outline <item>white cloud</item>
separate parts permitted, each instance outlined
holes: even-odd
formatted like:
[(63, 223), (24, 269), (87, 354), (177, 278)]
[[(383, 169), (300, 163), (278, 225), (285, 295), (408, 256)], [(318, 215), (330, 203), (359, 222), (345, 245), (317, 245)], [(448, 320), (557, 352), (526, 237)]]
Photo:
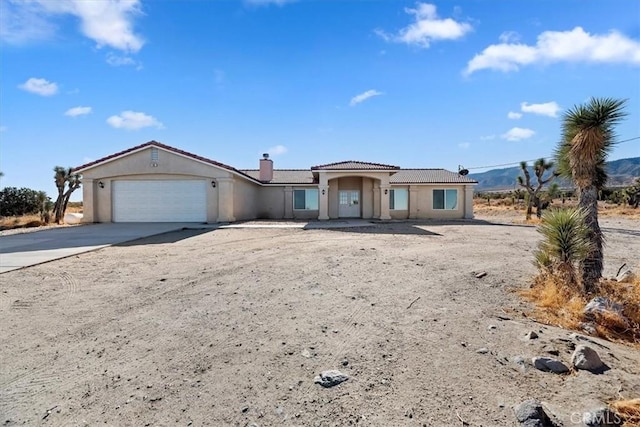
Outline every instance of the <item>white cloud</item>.
[(614, 30), (605, 35), (590, 34), (586, 32), (580, 26), (568, 31), (545, 31), (538, 36), (536, 44), (532, 46), (511, 41), (490, 45), (468, 62), (465, 74), (470, 74), (481, 69), (491, 69), (506, 72), (518, 70), (520, 67), (536, 63), (576, 62), (593, 63), (621, 63), (640, 64), (640, 43)]
[(521, 118), (522, 116), (522, 114), (517, 112), (510, 112), (512, 111), (508, 112), (507, 117), (510, 119), (516, 120)]
[(492, 140), (496, 138), (496, 135), (492, 134), (490, 135), (482, 136), (481, 135), (479, 139), (483, 141)]
[(26, 82), (18, 86), (19, 88), (29, 92), (43, 96), (50, 96), (55, 95), (58, 91), (58, 87), (56, 83), (52, 82), (42, 78), (29, 78)]
[(350, 101), (350, 106), (354, 106), (372, 97), (379, 96), (383, 94), (383, 93), (373, 89), (371, 89), (353, 97)]
[(72, 117), (78, 117), (78, 116), (90, 114), (92, 111), (92, 107), (91, 107), (77, 106), (79, 107), (75, 107), (71, 108), (64, 113), (64, 115)]
[(467, 142), (463, 142), (465, 143), (460, 143), (459, 142), (458, 147), (462, 149), (467, 149), (469, 148), (471, 144)]
[(502, 135), (500, 137), (509, 141), (519, 141), (525, 139), (531, 138), (535, 133), (535, 131), (526, 128), (514, 127)]
[(141, 15), (140, 0), (102, 0), (98, 1), (76, 0), (32, 0), (28, 1), (18, 0), (3, 0), (0, 11), (2, 28), (0, 34), (3, 40), (12, 43), (23, 43), (34, 40), (45, 39), (54, 35), (56, 26), (52, 21), (54, 17), (63, 16), (73, 16), (79, 19), (81, 32), (87, 37), (95, 41), (99, 48), (106, 46), (119, 50), (129, 52), (137, 52), (142, 48), (144, 41), (141, 36), (134, 33), (133, 28), (134, 18)]
[(418, 2), (415, 9), (409, 8), (405, 8), (405, 12), (414, 16), (415, 22), (400, 30), (395, 34), (391, 34), (379, 29), (374, 32), (385, 40), (417, 46), (424, 48), (428, 48), (432, 41), (443, 40), (452, 40), (459, 39), (472, 30), (471, 24), (456, 21), (450, 18), (440, 19), (437, 14), (435, 5), (431, 4)]
[(288, 150), (286, 146), (282, 145), (275, 145), (277, 146), (270, 147), (266, 152), (273, 156), (276, 156), (281, 155), (287, 153)]
[(545, 103), (537, 104), (529, 104), (526, 102), (521, 102), (521, 111), (523, 112), (541, 115), (552, 117), (556, 117), (561, 108), (555, 101)]
[(56, 27), (48, 21), (46, 17), (38, 13), (41, 8), (36, 4), (25, 2), (20, 2), (13, 0), (0, 0), (0, 39), (5, 42), (18, 45), (27, 43), (31, 41), (48, 39), (55, 34)]
[(514, 43), (519, 42), (521, 37), (520, 34), (514, 31), (505, 31), (499, 36), (499, 40), (503, 43)]
[(122, 66), (134, 66), (136, 70), (140, 70), (144, 67), (141, 62), (136, 60), (132, 57), (128, 55), (118, 55), (110, 51), (106, 56), (106, 62), (110, 65), (115, 67)]
[(136, 112), (128, 110), (122, 112), (118, 115), (111, 116), (107, 119), (107, 123), (113, 127), (118, 129), (137, 130), (148, 127), (155, 127), (162, 130), (164, 128), (163, 124), (154, 117), (141, 112)]

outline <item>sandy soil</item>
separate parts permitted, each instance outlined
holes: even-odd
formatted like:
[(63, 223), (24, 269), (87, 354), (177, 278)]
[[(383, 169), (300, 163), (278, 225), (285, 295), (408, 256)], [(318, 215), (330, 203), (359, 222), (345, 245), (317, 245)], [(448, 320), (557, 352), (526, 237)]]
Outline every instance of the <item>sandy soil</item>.
[[(227, 229), (175, 232), (0, 275), (0, 422), (4, 425), (92, 425), (327, 426), (350, 425), (385, 426), (463, 426), (514, 426), (513, 406), (528, 398), (540, 399), (569, 426), (584, 411), (612, 398), (640, 396), (640, 352), (625, 346), (598, 340), (593, 346), (611, 369), (598, 376), (582, 370), (562, 376), (527, 368), (523, 371), (511, 361), (515, 357), (549, 356), (548, 351), (558, 350), (562, 361), (570, 362), (570, 331), (534, 323), (522, 314), (529, 308), (511, 290), (524, 287), (533, 273), (532, 253), (538, 238), (534, 227), (494, 216), (488, 221), (379, 224), (364, 228), (329, 230), (274, 229)], [(600, 222), (607, 235), (606, 275), (612, 275), (622, 263), (636, 266), (640, 261), (640, 221), (607, 218)], [(327, 369), (339, 369), (351, 378), (337, 387), (324, 389), (313, 382), (314, 376)], [(541, 338), (526, 341), (525, 333), (536, 330)], [(484, 346), (490, 351), (484, 355), (475, 351)], [(488, 272), (481, 280), (474, 276), (480, 271)]]

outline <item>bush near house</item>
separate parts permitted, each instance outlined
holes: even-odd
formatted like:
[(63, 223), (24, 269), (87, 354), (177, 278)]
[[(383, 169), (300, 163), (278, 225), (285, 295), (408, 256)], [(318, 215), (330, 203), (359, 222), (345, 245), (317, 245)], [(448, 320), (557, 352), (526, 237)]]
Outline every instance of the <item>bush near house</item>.
[(11, 216), (18, 216), (38, 213), (40, 208), (39, 194), (40, 192), (27, 188), (6, 187), (0, 191), (0, 216), (4, 217)]

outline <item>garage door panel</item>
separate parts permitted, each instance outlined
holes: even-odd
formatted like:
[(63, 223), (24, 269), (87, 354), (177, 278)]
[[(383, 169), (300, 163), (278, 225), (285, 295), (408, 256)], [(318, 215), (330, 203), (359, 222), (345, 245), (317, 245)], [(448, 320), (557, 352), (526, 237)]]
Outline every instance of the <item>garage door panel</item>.
[(200, 180), (118, 180), (113, 182), (113, 212), (114, 222), (206, 222), (206, 181)]

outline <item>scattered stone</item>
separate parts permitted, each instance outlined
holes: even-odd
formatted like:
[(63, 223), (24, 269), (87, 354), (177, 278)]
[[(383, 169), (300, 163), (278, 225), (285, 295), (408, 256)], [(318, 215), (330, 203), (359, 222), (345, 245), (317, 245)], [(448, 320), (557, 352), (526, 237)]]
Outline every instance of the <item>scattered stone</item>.
[(516, 417), (521, 427), (559, 427), (546, 413), (540, 402), (534, 399), (531, 399), (523, 402), (514, 409)]
[(584, 307), (584, 313), (588, 315), (599, 314), (614, 314), (623, 317), (623, 305), (604, 297), (595, 297)]
[(474, 276), (479, 279), (485, 277), (487, 274), (487, 272), (483, 271), (483, 272), (478, 273)]
[(530, 340), (535, 339), (537, 339), (539, 337), (537, 333), (535, 331), (531, 331), (526, 334), (526, 338)]
[(524, 357), (519, 355), (514, 357), (511, 360), (513, 364), (515, 364), (517, 369), (523, 372), (527, 371), (526, 370), (526, 361)]
[(249, 407), (247, 406), (246, 406), (242, 408), (241, 411), (243, 413), (245, 413), (249, 411)]
[(342, 364), (342, 366), (346, 366), (344, 367), (348, 366), (349, 362), (348, 359), (343, 359)]
[(489, 325), (488, 328), (489, 330), (493, 330), (497, 329), (497, 326), (495, 325)]
[(484, 348), (481, 348), (477, 350), (476, 349), (476, 353), (481, 354), (485, 354), (489, 353), (489, 350), (487, 348), (483, 347)]
[(635, 278), (635, 274), (630, 270), (627, 269), (622, 271), (617, 275), (615, 279), (617, 282), (624, 283), (632, 283)]
[(348, 375), (344, 374), (337, 370), (328, 370), (322, 372), (314, 378), (314, 382), (326, 388), (332, 387), (337, 385), (349, 379)]
[(312, 356), (311, 352), (307, 349), (303, 349), (301, 353), (302, 356), (306, 358), (311, 358)]
[(557, 374), (561, 374), (569, 372), (569, 368), (562, 362), (552, 358), (542, 357), (532, 357), (532, 363), (535, 368), (544, 372), (552, 372)]
[(585, 427), (617, 427), (622, 425), (622, 421), (620, 417), (616, 414), (606, 407), (604, 407), (585, 413), (583, 416), (582, 422), (584, 423)]
[(572, 356), (572, 363), (575, 368), (579, 369), (592, 371), (602, 369), (604, 365), (596, 351), (590, 347), (583, 345), (578, 345), (575, 350)]
[(576, 333), (572, 333), (571, 335), (570, 333), (570, 338), (574, 339), (577, 341), (585, 341), (589, 343), (593, 344), (606, 349), (610, 348), (590, 338)]
[(594, 324), (590, 322), (583, 322), (579, 324), (579, 326), (582, 331), (590, 335), (596, 335), (597, 331)]

